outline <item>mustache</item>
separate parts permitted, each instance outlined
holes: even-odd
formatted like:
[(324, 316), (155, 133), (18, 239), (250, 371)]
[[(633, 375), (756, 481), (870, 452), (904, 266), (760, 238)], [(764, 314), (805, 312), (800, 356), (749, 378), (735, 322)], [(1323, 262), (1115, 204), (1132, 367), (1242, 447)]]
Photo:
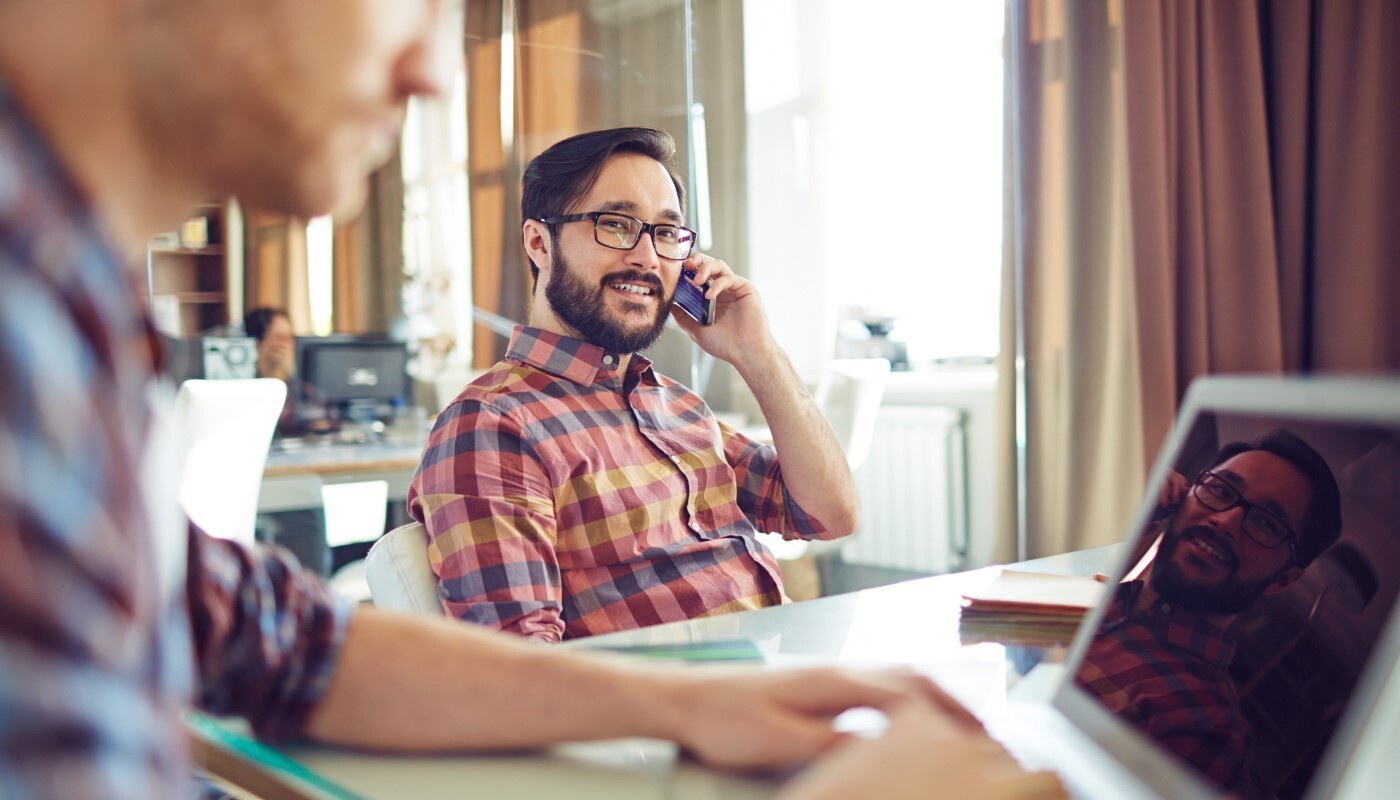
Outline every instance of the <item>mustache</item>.
[(664, 287), (661, 281), (655, 274), (630, 270), (625, 270), (607, 274), (601, 281), (601, 286), (606, 287), (614, 283), (622, 282), (648, 286), (659, 296), (664, 296)]

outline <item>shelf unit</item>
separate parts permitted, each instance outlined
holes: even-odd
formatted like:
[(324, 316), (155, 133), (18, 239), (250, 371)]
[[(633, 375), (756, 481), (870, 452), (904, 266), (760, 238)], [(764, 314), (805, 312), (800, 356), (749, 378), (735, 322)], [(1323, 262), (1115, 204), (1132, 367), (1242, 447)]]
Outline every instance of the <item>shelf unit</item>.
[[(236, 203), (231, 201), (201, 205), (192, 210), (192, 225), (188, 223), (179, 231), (159, 235), (148, 244), (147, 255), (148, 282), (153, 314), (160, 329), (167, 334), (186, 337), (241, 319), (243, 311), (243, 226), (241, 213)], [(198, 234), (201, 227), (205, 233), (202, 243)]]

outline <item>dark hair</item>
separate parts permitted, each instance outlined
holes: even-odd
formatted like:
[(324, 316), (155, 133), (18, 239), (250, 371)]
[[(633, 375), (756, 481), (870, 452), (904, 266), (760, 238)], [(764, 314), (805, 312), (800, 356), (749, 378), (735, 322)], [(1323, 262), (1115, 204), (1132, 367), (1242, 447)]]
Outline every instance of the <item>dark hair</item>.
[(1222, 447), (1216, 454), (1210, 465), (1214, 467), (1242, 453), (1253, 451), (1268, 452), (1286, 461), (1301, 472), (1311, 487), (1311, 499), (1298, 532), (1299, 538), (1294, 547), (1298, 567), (1305, 568), (1319, 555), (1338, 540), (1341, 530), (1340, 493), (1336, 480), (1330, 468), (1322, 456), (1295, 434), (1285, 429), (1276, 429), (1251, 442), (1235, 442)]
[[(532, 160), (523, 174), (521, 198), (521, 225), (529, 220), (550, 218), (569, 213), (572, 206), (592, 188), (604, 163), (615, 154), (634, 153), (654, 159), (665, 167), (673, 182), (681, 205), (680, 212), (685, 213), (685, 191), (674, 162), (676, 151), (675, 143), (670, 134), (657, 129), (629, 127), (583, 133), (557, 142)], [(557, 238), (560, 225), (548, 225), (551, 241)], [(531, 277), (537, 281), (539, 268), (531, 260)]]
[(274, 319), (281, 317), (290, 320), (288, 313), (284, 309), (269, 307), (258, 307), (247, 312), (244, 318), (244, 329), (246, 334), (261, 343), (265, 337)]

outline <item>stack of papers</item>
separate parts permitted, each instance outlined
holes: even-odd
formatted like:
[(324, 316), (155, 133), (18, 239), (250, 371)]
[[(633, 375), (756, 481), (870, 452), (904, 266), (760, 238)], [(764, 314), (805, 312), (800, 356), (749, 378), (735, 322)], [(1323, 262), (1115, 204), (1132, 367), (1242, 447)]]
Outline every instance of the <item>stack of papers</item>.
[(993, 582), (981, 591), (964, 595), (964, 605), (961, 613), (960, 634), (963, 642), (995, 641), (1004, 643), (1045, 645), (1069, 643), (1086, 612), (1100, 601), (1106, 585), (1092, 577), (1074, 576), (1003, 570)]

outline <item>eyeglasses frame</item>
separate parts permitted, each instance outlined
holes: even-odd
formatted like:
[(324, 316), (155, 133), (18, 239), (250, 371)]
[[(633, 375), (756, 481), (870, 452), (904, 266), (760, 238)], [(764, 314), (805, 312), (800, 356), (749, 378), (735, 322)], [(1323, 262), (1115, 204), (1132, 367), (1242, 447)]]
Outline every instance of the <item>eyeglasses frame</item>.
[[(536, 220), (547, 225), (552, 225), (583, 221), (593, 221), (595, 242), (607, 248), (626, 252), (636, 248), (644, 234), (651, 236), (653, 249), (658, 257), (673, 261), (683, 262), (694, 253), (698, 235), (697, 231), (672, 223), (648, 223), (629, 215), (614, 211), (594, 211)], [(620, 217), (631, 220), (641, 226), (633, 245), (629, 247), (620, 247), (606, 243), (600, 239), (597, 227), (598, 218), (604, 215)], [(678, 258), (661, 254), (656, 247), (654, 231), (658, 227), (675, 228), (690, 234), (690, 246), (685, 256)]]
[[(1208, 509), (1215, 512), (1224, 512), (1239, 507), (1244, 508), (1244, 516), (1241, 522), (1241, 529), (1253, 541), (1260, 546), (1271, 550), (1277, 548), (1282, 542), (1271, 545), (1261, 541), (1251, 532), (1251, 527), (1246, 523), (1251, 513), (1256, 510), (1278, 521), (1287, 533), (1284, 541), (1288, 542), (1292, 563), (1297, 564), (1297, 553), (1296, 549), (1297, 533), (1286, 523), (1275, 514), (1245, 498), (1244, 494), (1229, 480), (1207, 468), (1200, 471), (1192, 485), (1191, 490), (1192, 497)], [(1208, 476), (1228, 486), (1237, 495), (1235, 501), (1221, 508), (1216, 507), (1198, 495), (1197, 490)]]

